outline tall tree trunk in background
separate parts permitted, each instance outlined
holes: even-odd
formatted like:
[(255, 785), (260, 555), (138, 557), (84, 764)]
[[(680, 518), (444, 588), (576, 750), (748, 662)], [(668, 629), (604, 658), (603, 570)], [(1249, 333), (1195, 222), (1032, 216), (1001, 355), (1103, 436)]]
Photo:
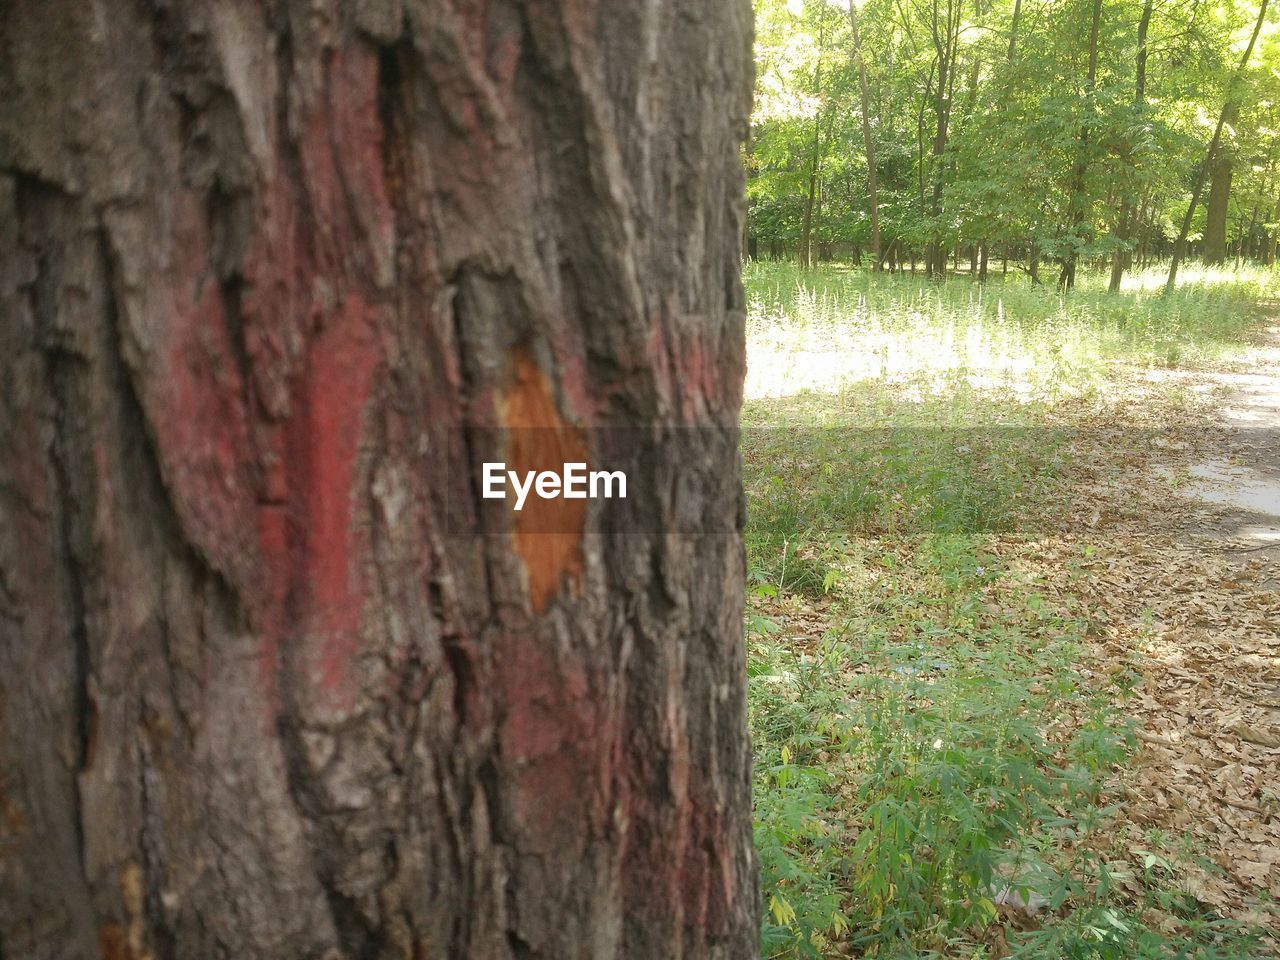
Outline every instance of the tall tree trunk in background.
[(821, 126), (823, 109), (822, 102), (822, 63), (821, 54), (824, 43), (824, 31), (820, 22), (818, 38), (818, 48), (819, 54), (815, 70), (815, 88), (819, 102), (819, 106), (814, 118), (812, 150), (810, 159), (806, 199), (802, 222), (802, 233), (799, 257), (801, 266), (807, 269), (812, 269), (816, 261), (813, 253), (812, 230), (821, 166), (822, 138)]
[(930, 69), (928, 80), (925, 86), (916, 117), (916, 130), (917, 138), (916, 148), (918, 205), (919, 211), (922, 217), (927, 215), (928, 209), (926, 203), (926, 162), (924, 126), (925, 122), (925, 115), (932, 92), (932, 87), (937, 65), (935, 60)]
[(948, 132), (954, 83), (955, 60), (961, 16), (960, 6), (964, 0), (946, 0), (946, 11), (940, 24), (939, 19), (940, 0), (933, 0), (931, 23), (937, 69), (937, 83), (934, 102), (935, 132), (931, 153), (932, 197), (929, 212), (934, 221), (934, 235), (928, 245), (926, 253), (926, 272), (931, 279), (942, 279), (946, 272), (946, 252), (937, 233), (937, 224), (942, 212), (944, 170), (942, 162), (948, 144)]
[[(1123, 243), (1113, 251), (1109, 287), (1110, 292), (1118, 292), (1121, 286), (1125, 269), (1132, 258), (1130, 245), (1138, 226), (1139, 215), (1131, 199), (1127, 197), (1121, 211), (1118, 238)], [(1138, 24), (1135, 70), (1134, 107), (1140, 116), (1146, 107), (1145, 93), (1148, 50), (1147, 39), (1153, 8), (1153, 0), (1145, 0)], [(1128, 148), (1131, 154), (1132, 148), (1131, 143)]]
[[(974, 114), (977, 97), (978, 84), (981, 72), (981, 59), (975, 56), (969, 74), (963, 120), (967, 123), (971, 121)], [(969, 271), (970, 277), (974, 277), (978, 272), (979, 246), (981, 241), (975, 240), (970, 246), (969, 252), (970, 266)], [(980, 0), (975, 0), (975, 9), (976, 17), (980, 20), (983, 12)]]
[(1009, 41), (1007, 49), (1006, 62), (1012, 64), (1015, 57), (1018, 32), (1020, 20), (1021, 0), (1015, 0), (1010, 22)]
[[(740, 258), (744, 263), (752, 257), (751, 219), (751, 204), (748, 198), (745, 204), (740, 227)], [(743, 166), (746, 179), (749, 185), (753, 172), (752, 152), (753, 146), (753, 132), (752, 125), (748, 122), (743, 149)]]
[[(1273, 227), (1266, 231), (1264, 243), (1263, 262), (1269, 266), (1274, 264), (1276, 259), (1277, 245), (1280, 240), (1280, 229)], [(1277, 200), (1272, 211), (1272, 223), (1280, 222), (1280, 200)]]
[(801, 238), (798, 256), (800, 265), (806, 269), (811, 269), (814, 265), (814, 260), (812, 248), (812, 230), (813, 214), (815, 203), (818, 172), (817, 167), (817, 133), (815, 129), (815, 145), (809, 171), (807, 189), (804, 212), (802, 217)]
[(1247, 256), (1252, 256), (1254, 245), (1254, 240), (1259, 211), (1259, 202), (1255, 199), (1247, 225), (1241, 229), (1237, 245), (1237, 260), (1241, 261)]
[(870, 99), (864, 58), (859, 30), (855, 0), (849, 0), (848, 8), (853, 44), (853, 51), (858, 70), (861, 113), (861, 123), (868, 174), (868, 186), (871, 226), (870, 246), (873, 272), (881, 271), (880, 228), (876, 160), (870, 125)]
[(1178, 268), (1185, 251), (1186, 241), (1207, 173), (1215, 161), (1223, 129), (1237, 101), (1239, 83), (1248, 65), (1264, 22), (1269, 0), (1262, 0), (1250, 39), (1229, 84), (1225, 100), (1203, 162), (1199, 165), (1196, 173), (1191, 197), (1173, 249), (1169, 272), (1164, 289), (1166, 296), (1175, 289)]
[[(1013, 74), (1012, 70), (1016, 55), (1021, 11), (1021, 0), (1015, 0), (1010, 20), (1009, 33), (1009, 39), (1006, 53), (1005, 74), (1008, 83), (1013, 83)], [(1002, 276), (1007, 274), (1008, 268), (1009, 242), (1006, 238), (1002, 246)]]
[[(75, 0), (9, 0), (0, 10), (0, 670), (0, 953), (24, 960), (431, 958), (466, 960), (756, 957), (758, 937), (741, 620), (743, 569), (737, 427), (745, 355), (738, 244), (743, 188), (739, 151), (750, 108), (750, 7), (746, 0), (357, 2), (301, 0), (98, 5)], [(596, 504), (563, 511), (553, 534), (510, 522), (480, 534), (478, 485), (466, 482), (481, 460), (559, 456), (597, 458), (604, 424), (629, 427), (631, 476), (617, 531), (600, 529)], [(671, 532), (692, 516), (724, 536)]]
[[(1222, 263), (1227, 255), (1227, 233), (1229, 202), (1234, 163), (1233, 151), (1224, 143), (1220, 142), (1212, 162), (1209, 178), (1209, 190), (1206, 200), (1206, 224), (1203, 242), (1203, 261), (1207, 266)], [(1227, 126), (1232, 125), (1238, 112), (1238, 104), (1230, 103), (1225, 122)]]
[(1085, 86), (1087, 105), (1081, 124), (1076, 147), (1076, 158), (1069, 190), (1070, 227), (1072, 235), (1071, 245), (1064, 256), (1058, 284), (1066, 291), (1074, 287), (1079, 254), (1075, 242), (1085, 230), (1087, 223), (1086, 179), (1089, 163), (1092, 104), (1096, 84), (1098, 57), (1098, 41), (1102, 4), (1102, 0), (1092, 0), (1091, 21), (1088, 45), (1088, 66)]

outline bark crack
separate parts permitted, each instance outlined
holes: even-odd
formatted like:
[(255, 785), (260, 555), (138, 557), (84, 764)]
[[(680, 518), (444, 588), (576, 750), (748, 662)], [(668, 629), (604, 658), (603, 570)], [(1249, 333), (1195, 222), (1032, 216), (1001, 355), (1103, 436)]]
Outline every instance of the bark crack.
[(71, 779), (73, 790), (75, 831), (80, 868), (87, 881), (85, 812), (80, 777), (92, 764), (98, 710), (92, 691), (92, 660), (89, 642), (84, 588), (85, 572), (82, 560), (75, 546), (75, 524), (73, 516), (77, 509), (76, 498), (72, 493), (67, 463), (67, 378), (72, 375), (67, 368), (68, 364), (83, 365), (84, 361), (61, 349), (45, 347), (51, 392), (56, 404), (55, 438), (50, 451), (56, 498), (60, 549), (66, 575), (64, 602), (68, 613), (74, 661), (72, 713), (77, 737), (77, 753)]
[[(79, 405), (77, 383), (88, 373), (88, 358), (76, 348), (75, 331), (62, 328), (58, 317), (59, 279), (51, 251), (42, 245), (33, 250), (36, 263), (35, 278), (27, 293), (37, 326), (36, 341), (44, 360), (49, 395), (53, 403), (54, 431), (48, 454), (54, 496), (56, 539), (64, 574), (63, 601), (72, 647), (71, 711), (76, 747), (70, 778), (72, 793), (74, 832), (80, 873), (87, 879), (87, 862), (85, 813), (80, 776), (92, 763), (97, 714), (92, 688), (92, 660), (89, 642), (85, 588), (87, 573), (81, 551), (77, 547), (79, 500), (72, 488), (72, 422)], [(48, 182), (17, 173), (15, 180), (18, 221), (39, 231), (43, 242), (59, 207), (72, 200), (68, 194)]]

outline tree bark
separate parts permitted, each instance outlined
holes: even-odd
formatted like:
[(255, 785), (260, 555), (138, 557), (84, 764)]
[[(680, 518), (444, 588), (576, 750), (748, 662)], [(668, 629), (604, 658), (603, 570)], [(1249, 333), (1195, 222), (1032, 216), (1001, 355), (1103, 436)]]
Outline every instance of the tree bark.
[[(743, 958), (759, 951), (741, 621), (743, 562), (736, 424), (745, 359), (737, 240), (743, 204), (739, 150), (750, 111), (750, 6), (743, 0), (657, 0), (643, 5), (559, 0), (286, 0), (268, 5), (192, 0), (100, 6), (76, 0), (12, 0), (0, 7), (0, 650), (0, 955), (27, 960)], [(596, 504), (563, 512), (557, 533), (479, 526), (478, 461), (560, 452), (597, 456), (604, 425), (626, 427), (635, 447), (625, 534), (601, 527)], [(691, 516), (721, 532), (698, 536), (677, 529)]]

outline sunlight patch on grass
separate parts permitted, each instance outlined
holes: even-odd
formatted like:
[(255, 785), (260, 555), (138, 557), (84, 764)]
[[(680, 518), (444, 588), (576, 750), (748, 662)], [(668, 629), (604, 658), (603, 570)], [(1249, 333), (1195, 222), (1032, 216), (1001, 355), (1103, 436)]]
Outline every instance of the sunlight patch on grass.
[(1133, 274), (1121, 294), (1108, 294), (1097, 276), (1086, 276), (1075, 292), (1065, 296), (1050, 286), (1031, 286), (1021, 278), (996, 279), (982, 286), (960, 276), (937, 284), (903, 275), (885, 277), (832, 265), (806, 272), (789, 263), (748, 263), (744, 273), (748, 302), (748, 399), (786, 397), (805, 390), (831, 394), (860, 381), (899, 382), (925, 377), (949, 382), (961, 378), (978, 388), (1001, 388), (1023, 398), (1049, 390), (1070, 392), (1101, 381), (1108, 363), (1120, 361), (1165, 368), (1193, 365), (1238, 348), (1241, 335), (1257, 320), (1256, 302), (1276, 292), (1272, 273), (1249, 267), (1236, 271), (1195, 269), (1170, 299), (1159, 296), (1158, 270)]

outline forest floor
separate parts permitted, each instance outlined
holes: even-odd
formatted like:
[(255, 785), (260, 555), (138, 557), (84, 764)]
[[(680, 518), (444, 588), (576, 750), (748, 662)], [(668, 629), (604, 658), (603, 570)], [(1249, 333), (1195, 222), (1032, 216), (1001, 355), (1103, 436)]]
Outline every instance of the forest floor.
[(1139, 280), (1126, 296), (1083, 290), (1072, 300), (1012, 285), (983, 292), (956, 280), (946, 288), (838, 274), (798, 280), (785, 270), (762, 268), (747, 280), (753, 299), (744, 444), (750, 566), (748, 636), (752, 723), (757, 752), (757, 838), (766, 895), (765, 956), (1220, 958), (1280, 956), (1280, 524), (1280, 342), (1264, 281), (1200, 277), (1176, 302), (1160, 301)]
[[(1097, 586), (1112, 596), (1097, 601), (1109, 620), (1103, 651), (1140, 635), (1142, 682), (1128, 708), (1138, 723), (1136, 733), (1144, 745), (1126, 785), (1124, 816), (1127, 821), (1193, 837), (1216, 870), (1191, 865), (1180, 879), (1187, 891), (1226, 915), (1280, 930), (1280, 796), (1280, 500), (1280, 328), (1268, 326), (1259, 331), (1258, 342), (1232, 361), (1179, 375), (1211, 401), (1206, 427), (1192, 441), (1162, 456), (1143, 477), (1126, 471), (1122, 497), (1140, 489), (1150, 504), (1124, 533), (1130, 547), (1113, 558)], [(1169, 540), (1158, 553), (1143, 548), (1152, 535)]]

